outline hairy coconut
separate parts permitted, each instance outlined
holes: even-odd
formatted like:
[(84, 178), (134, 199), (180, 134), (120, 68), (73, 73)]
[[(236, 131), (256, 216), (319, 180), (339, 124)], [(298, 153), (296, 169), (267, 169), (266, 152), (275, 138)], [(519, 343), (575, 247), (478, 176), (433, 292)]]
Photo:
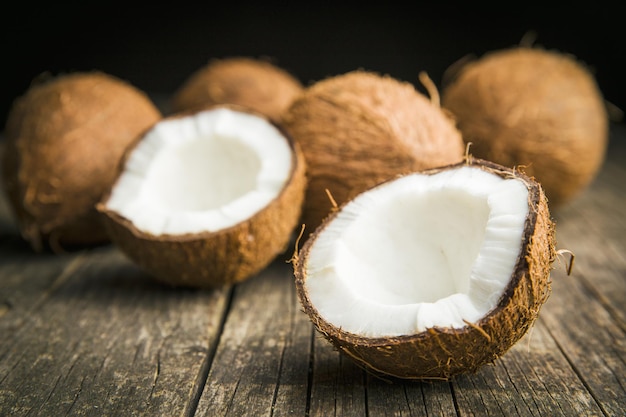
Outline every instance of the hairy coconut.
[(376, 375), (410, 379), (448, 379), (458, 374), (471, 373), (500, 357), (525, 334), (537, 319), (540, 309), (549, 296), (551, 265), (556, 257), (554, 229), (543, 190), (538, 183), (520, 172), (486, 161), (469, 158), (466, 162), (395, 178), (364, 192), (338, 208), (305, 242), (293, 261), (298, 295), (304, 309), (318, 330), (339, 350)]
[(593, 75), (585, 64), (569, 54), (537, 47), (520, 46), (490, 52), (482, 57), (464, 64), (451, 75), (452, 80), (442, 88), (442, 105), (454, 114), (465, 141), (470, 143), (473, 155), (510, 167), (524, 166), (527, 174), (535, 177), (542, 185), (553, 209), (569, 202), (593, 180), (604, 161), (609, 135), (609, 115), (601, 92)]
[(276, 125), (262, 115), (231, 106), (221, 106), (164, 118), (129, 148), (112, 189), (98, 205), (113, 241), (131, 259), (157, 279), (176, 286), (199, 287), (216, 287), (243, 281), (260, 271), (286, 249), (299, 218), (304, 197), (305, 179), (305, 165), (299, 147)]
[(171, 101), (172, 111), (176, 112), (196, 109), (208, 106), (224, 104), (231, 104), (243, 106), (265, 115), (274, 120), (279, 120), (282, 114), (296, 96), (301, 93), (303, 86), (297, 78), (286, 70), (266, 59), (238, 56), (219, 59), (213, 59), (190, 75), (174, 94)]
[(24, 238), (38, 251), (46, 244), (56, 250), (66, 246), (89, 245), (107, 242), (108, 238), (94, 206), (114, 181), (114, 171), (127, 146), (139, 135), (163, 116), (147, 95), (126, 81), (100, 71), (67, 73), (40, 78), (34, 81), (25, 93), (14, 101), (7, 118), (5, 131), (6, 147), (3, 156), (3, 173), (4, 185)]
[(436, 90), (431, 91), (431, 100), (422, 94), (410, 83), (401, 81), (390, 76), (358, 70), (320, 80), (307, 88), (293, 103), (284, 115), (283, 124), (302, 148), (307, 164), (307, 173), (309, 181), (303, 212), (303, 221), (309, 230), (314, 230), (333, 207), (326, 192), (328, 191), (337, 204), (347, 201), (366, 189), (402, 173), (427, 169), (460, 161), (464, 153), (464, 145), (460, 133), (447, 113), (440, 108)]

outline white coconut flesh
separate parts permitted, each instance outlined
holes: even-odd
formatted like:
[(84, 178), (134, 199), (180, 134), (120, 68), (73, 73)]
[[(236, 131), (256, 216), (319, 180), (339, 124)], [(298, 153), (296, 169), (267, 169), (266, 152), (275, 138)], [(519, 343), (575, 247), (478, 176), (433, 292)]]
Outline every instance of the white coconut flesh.
[(470, 165), (456, 169), (445, 170), (433, 175), (413, 174), (397, 179), (363, 193), (342, 208), (337, 215), (318, 235), (310, 249), (305, 266), (306, 284), (309, 300), (321, 317), (336, 327), (354, 334), (373, 338), (416, 334), (433, 327), (460, 328), (477, 322), (495, 308), (513, 274), (521, 249), (525, 221), (528, 214), (528, 190), (523, 180), (506, 179)]
[(154, 235), (175, 235), (204, 232), (212, 232), (227, 228), (246, 220), (265, 207), (279, 195), (289, 178), (292, 166), (292, 151), (288, 141), (279, 129), (261, 116), (225, 108), (204, 111), (178, 118), (164, 119), (147, 132), (130, 154), (106, 204), (108, 209), (131, 221), (138, 230)]

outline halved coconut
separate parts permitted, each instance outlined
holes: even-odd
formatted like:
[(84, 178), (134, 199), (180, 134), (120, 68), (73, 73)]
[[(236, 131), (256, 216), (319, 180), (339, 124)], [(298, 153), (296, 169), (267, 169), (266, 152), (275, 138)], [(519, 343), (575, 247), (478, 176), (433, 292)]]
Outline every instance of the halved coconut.
[(285, 133), (263, 116), (236, 108), (221, 106), (197, 112), (165, 118), (148, 131), (128, 152), (114, 186), (98, 207), (104, 218), (112, 239), (129, 257), (159, 280), (176, 285), (198, 287), (213, 287), (243, 281), (261, 270), (286, 248), (299, 217), (305, 189), (304, 165), (299, 149)]
[(423, 172), (404, 175), (362, 193), (338, 209), (308, 238), (294, 260), (297, 292), (304, 309), (320, 332), (341, 351), (375, 374), (411, 379), (447, 379), (457, 374), (473, 372), (498, 358), (526, 333), (538, 316), (540, 308), (549, 296), (551, 265), (556, 257), (554, 229), (543, 190), (538, 183), (521, 173), (490, 162), (470, 159), (465, 162)]

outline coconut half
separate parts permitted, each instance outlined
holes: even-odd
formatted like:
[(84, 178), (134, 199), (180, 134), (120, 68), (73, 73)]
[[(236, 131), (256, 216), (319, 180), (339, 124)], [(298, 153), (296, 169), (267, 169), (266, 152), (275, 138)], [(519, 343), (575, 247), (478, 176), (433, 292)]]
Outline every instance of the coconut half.
[(180, 286), (214, 287), (243, 281), (261, 270), (286, 248), (301, 211), (305, 185), (304, 166), (299, 149), (282, 130), (263, 116), (233, 107), (220, 106), (211, 109), (165, 118), (148, 131), (127, 153), (114, 186), (98, 207), (104, 218), (112, 239), (129, 257), (161, 281)]
[(448, 379), (457, 374), (473, 372), (498, 358), (526, 333), (538, 316), (540, 308), (549, 296), (551, 265), (556, 256), (554, 230), (543, 191), (538, 183), (521, 173), (489, 162), (470, 158), (465, 162), (423, 172), (407, 174), (365, 191), (339, 208), (308, 238), (294, 260), (297, 293), (305, 311), (320, 332), (341, 351), (375, 374), (410, 379)]

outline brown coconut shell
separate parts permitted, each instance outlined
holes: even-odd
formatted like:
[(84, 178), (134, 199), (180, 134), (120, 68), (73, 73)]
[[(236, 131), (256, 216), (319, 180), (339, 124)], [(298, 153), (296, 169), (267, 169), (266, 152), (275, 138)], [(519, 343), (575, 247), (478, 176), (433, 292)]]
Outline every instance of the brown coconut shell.
[(538, 317), (541, 308), (551, 293), (550, 276), (552, 265), (556, 257), (555, 244), (555, 226), (551, 218), (545, 195), (539, 183), (517, 170), (509, 169), (487, 161), (470, 158), (466, 162), (426, 171), (425, 174), (433, 174), (465, 164), (471, 164), (495, 175), (508, 178), (513, 177), (525, 182), (529, 192), (529, 213), (525, 221), (521, 250), (513, 273), (503, 295), (494, 309), (478, 322), (459, 329), (434, 327), (417, 334), (386, 338), (369, 338), (346, 332), (323, 319), (309, 299), (306, 280), (308, 254), (318, 235), (323, 232), (323, 227), (337, 215), (332, 214), (317, 231), (306, 240), (293, 262), (297, 292), (305, 313), (309, 316), (319, 332), (339, 350), (371, 373), (378, 376), (405, 379), (438, 379), (447, 380), (457, 375), (475, 373), (484, 365), (492, 363), (510, 349), (532, 326)]
[(7, 118), (5, 133), (6, 145), (3, 155), (3, 183), (23, 236), (37, 252), (47, 245), (56, 251), (66, 247), (100, 244), (109, 241), (94, 206), (114, 181), (116, 167), (128, 144), (162, 117), (160, 112), (147, 95), (129, 83), (102, 71), (66, 73), (36, 80), (23, 95), (14, 101)]
[(303, 86), (299, 80), (289, 72), (267, 59), (238, 56), (219, 59), (213, 59), (190, 75), (175, 92), (171, 101), (171, 108), (173, 112), (196, 110), (203, 107), (224, 104), (231, 104), (243, 106), (265, 115), (273, 120), (278, 121), (285, 110), (291, 103), (295, 97), (301, 93)]
[(555, 209), (569, 202), (591, 183), (603, 163), (609, 138), (609, 115), (602, 94), (592, 73), (586, 64), (563, 52), (535, 47), (520, 46), (490, 52), (479, 58), (464, 63), (451, 74), (451, 81), (442, 89), (442, 106), (454, 114), (465, 141), (471, 144), (471, 152), (477, 157), (487, 159), (509, 167), (524, 166), (527, 173), (540, 181), (550, 202), (551, 208)]
[[(292, 149), (292, 169), (290, 178), (277, 198), (250, 218), (231, 227), (214, 232), (204, 232), (175, 235), (154, 235), (139, 230), (127, 219), (105, 207), (111, 192), (106, 194), (97, 206), (107, 230), (112, 240), (129, 258), (159, 281), (176, 287), (213, 288), (234, 284), (248, 279), (268, 266), (275, 258), (286, 250), (291, 240), (293, 231), (299, 221), (306, 186), (305, 161), (299, 146), (283, 131), (285, 137)], [(124, 164), (134, 146), (130, 146), (117, 171), (117, 176), (121, 175)], [(188, 112), (167, 116), (164, 120), (191, 114), (195, 111)], [(228, 106), (240, 111), (250, 111), (238, 106)]]
[(463, 140), (451, 117), (439, 107), (438, 96), (431, 100), (416, 90), (412, 84), (388, 76), (366, 71), (358, 70), (324, 79), (312, 84), (293, 103), (284, 115), (283, 124), (293, 137), (301, 144), (306, 161), (309, 180), (302, 220), (310, 231), (314, 230), (331, 211), (334, 203), (330, 201), (327, 190), (338, 205), (375, 185), (403, 173), (423, 170), (453, 163), (462, 160), (464, 152)]

